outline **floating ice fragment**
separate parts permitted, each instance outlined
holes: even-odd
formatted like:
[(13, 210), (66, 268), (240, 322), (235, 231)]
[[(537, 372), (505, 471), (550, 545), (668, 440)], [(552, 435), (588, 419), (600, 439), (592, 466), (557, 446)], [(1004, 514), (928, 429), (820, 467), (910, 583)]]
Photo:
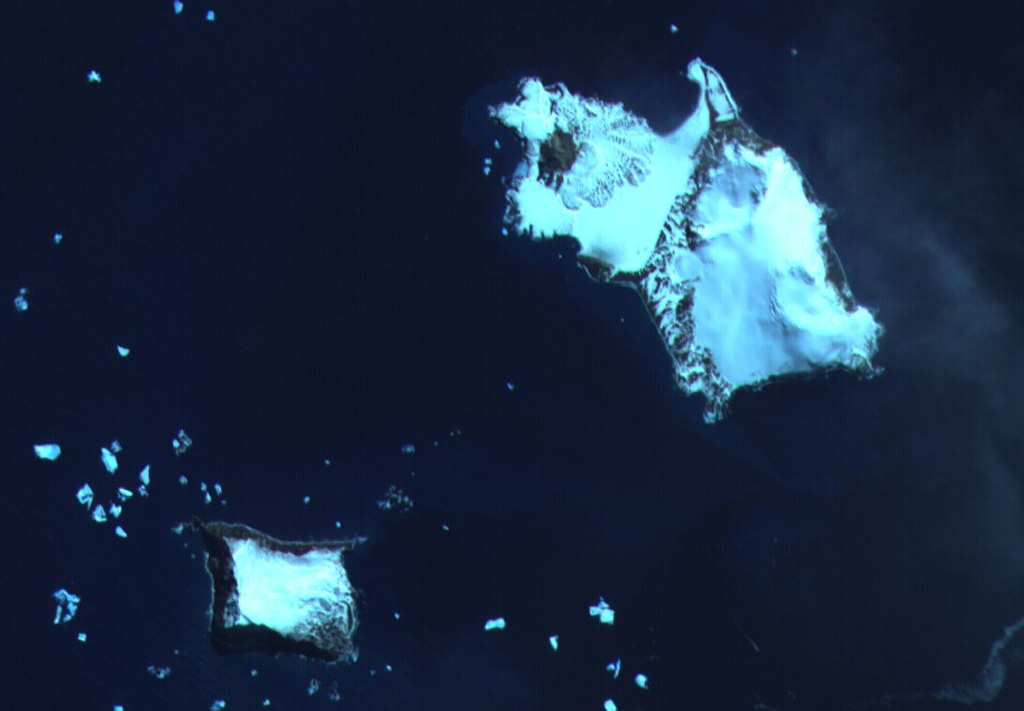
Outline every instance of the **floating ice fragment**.
[(88, 83), (101, 83), (101, 77), (99, 73), (95, 70), (91, 70), (87, 76)]
[(43, 460), (54, 461), (61, 455), (61, 447), (57, 444), (42, 444), (40, 445), (34, 445), (34, 450), (37, 457)]
[(415, 453), (415, 445), (412, 443), (406, 443), (401, 448), (401, 452), (404, 454), (410, 455)]
[(601, 623), (610, 625), (614, 624), (614, 619), (615, 611), (609, 606), (602, 596), (597, 605), (590, 606), (589, 611), (590, 616), (598, 616)]
[(265, 707), (267, 707), (271, 705), (269, 698), (265, 698), (262, 705)]
[(171, 441), (176, 455), (182, 455), (189, 449), (193, 442), (191, 438), (187, 435), (183, 429), (180, 428), (176, 438)]
[(29, 307), (29, 303), (27, 299), (27, 288), (23, 287), (19, 289), (19, 294), (14, 298), (13, 302), (17, 311), (22, 312), (26, 311)]
[(212, 502), (212, 498), (210, 494), (208, 492), (204, 494), (204, 505), (208, 505)]
[(383, 497), (377, 501), (378, 507), (382, 510), (388, 510), (395, 509), (401, 512), (407, 511), (413, 506), (413, 502), (411, 498), (393, 484), (391, 484)]
[(101, 505), (97, 505), (93, 510), (92, 517), (94, 521), (98, 523), (102, 523), (106, 521), (107, 517), (106, 513), (104, 509)]
[(184, 475), (180, 475), (178, 479), (178, 483), (183, 486), (188, 484), (188, 480), (186, 476)]
[(621, 659), (617, 659), (616, 661), (607, 665), (606, 670), (612, 673), (614, 678), (618, 678), (621, 668)]
[(311, 501), (311, 497), (309, 496), (304, 496), (303, 499), (303, 503), (304, 505), (308, 505)]
[(57, 604), (56, 611), (53, 624), (65, 624), (74, 618), (81, 600), (79, 597), (62, 588), (53, 593), (53, 597)]
[(205, 19), (210, 22), (213, 22), (215, 19), (215, 13), (213, 10), (209, 10), (206, 14), (206, 18)]
[(126, 357), (130, 354), (130, 349), (121, 345), (117, 345), (117, 351), (121, 357)]
[(147, 666), (147, 671), (152, 675), (158, 679), (166, 679), (172, 672), (171, 668), (166, 666), (158, 667), (153, 665)]
[(648, 689), (648, 677), (642, 673), (638, 673), (634, 680), (637, 686), (643, 689)]
[(118, 453), (123, 449), (118, 439), (113, 439), (110, 445), (110, 450), (116, 454)]
[(617, 711), (617, 707), (612, 699), (607, 699), (604, 703), (604, 707), (605, 711)]
[(392, 665), (388, 664), (385, 664), (385, 669), (387, 672), (391, 672), (393, 670)]
[(119, 518), (123, 510), (121, 506), (115, 503), (110, 503), (108, 506), (108, 511), (109, 515), (113, 518)]
[(77, 635), (77, 640), (81, 643), (86, 643), (87, 641), (87, 634), (84, 632), (82, 632)]
[(514, 382), (510, 381), (509, 381), (505, 384), (509, 392), (514, 391), (515, 387), (516, 387)]
[(148, 497), (148, 492), (147, 488), (144, 484), (140, 484), (137, 490), (140, 497)]
[(205, 492), (207, 492), (208, 488), (208, 486), (205, 482), (201, 481), (199, 487), (200, 491)]
[(113, 711), (124, 711), (124, 707), (121, 705), (114, 705), (113, 707)]
[(549, 637), (549, 643), (553, 651), (557, 651), (559, 646), (559, 635), (553, 635)]
[(127, 534), (125, 530), (120, 526), (117, 526), (115, 530), (116, 535), (119, 537), (123, 538), (127, 538)]
[(55, 233), (53, 237), (53, 241), (55, 245), (59, 245), (63, 239), (63, 235), (60, 233)]
[(446, 532), (450, 531), (448, 524), (442, 524), (442, 530)]
[(180, 0), (176, 0), (173, 4), (175, 14), (181, 14), (183, 7), (183, 2)]
[(314, 678), (310, 680), (307, 690), (307, 694), (311, 696), (316, 694), (320, 688), (320, 683), (318, 679)]
[(324, 465), (326, 466), (330, 466), (331, 464), (331, 460), (325, 458), (324, 461)]
[(218, 701), (214, 701), (210, 708), (210, 711), (222, 711), (227, 705), (225, 701), (221, 700), (216, 700)]
[(118, 462), (115, 454), (109, 449), (104, 446), (101, 450), (101, 459), (106, 469), (110, 474), (114, 474), (118, 467)]
[(150, 486), (150, 465), (148, 464), (139, 472), (139, 479), (142, 484), (146, 486)]
[(252, 677), (256, 677), (258, 674), (258, 670), (254, 668), (252, 669), (251, 670), (251, 675)]
[(504, 629), (506, 625), (505, 619), (501, 617), (485, 621), (484, 630), (488, 631), (500, 629)]
[(133, 492), (130, 490), (119, 486), (117, 493), (119, 499), (123, 502), (128, 500), (133, 497)]
[(223, 489), (220, 483), (215, 483), (213, 487), (215, 495), (220, 496), (222, 495)]
[(794, 47), (790, 49), (791, 56), (796, 57), (798, 54), (798, 49)]
[(675, 24), (671, 24), (670, 27), (670, 32), (673, 34), (678, 33), (679, 29)]
[(400, 613), (396, 611), (393, 614), (393, 616), (395, 620), (399, 620), (400, 618)]

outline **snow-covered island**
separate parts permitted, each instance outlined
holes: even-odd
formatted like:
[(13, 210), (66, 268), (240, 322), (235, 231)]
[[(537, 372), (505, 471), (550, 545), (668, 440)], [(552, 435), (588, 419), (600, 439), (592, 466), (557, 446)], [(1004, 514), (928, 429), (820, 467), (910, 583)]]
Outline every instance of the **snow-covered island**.
[(352, 638), (358, 626), (355, 593), (343, 564), (343, 554), (357, 546), (361, 539), (320, 542), (285, 542), (241, 524), (204, 523), (196, 519), (192, 525), (201, 535), (206, 554), (206, 566), (212, 580), (211, 643), (219, 653), (258, 651), (269, 654), (296, 654), (329, 662), (354, 661), (358, 654)]
[(868, 309), (856, 303), (826, 232), (826, 207), (818, 202), (797, 165), (782, 149), (762, 139), (739, 118), (739, 110), (720, 74), (697, 58), (688, 67), (687, 76), (701, 88), (696, 108), (686, 121), (667, 136), (660, 136), (622, 106), (574, 96), (563, 84), (545, 85), (535, 77), (521, 80), (516, 101), (491, 108), (492, 117), (518, 134), (524, 147), (524, 160), (508, 181), (506, 222), (513, 230), (536, 239), (566, 236), (579, 244), (578, 260), (596, 280), (632, 284), (643, 298), (674, 361), (677, 384), (683, 391), (705, 395), (705, 421), (721, 419), (732, 392), (742, 387), (756, 387), (780, 376), (843, 368), (868, 376), (877, 373), (871, 362), (884, 329)]

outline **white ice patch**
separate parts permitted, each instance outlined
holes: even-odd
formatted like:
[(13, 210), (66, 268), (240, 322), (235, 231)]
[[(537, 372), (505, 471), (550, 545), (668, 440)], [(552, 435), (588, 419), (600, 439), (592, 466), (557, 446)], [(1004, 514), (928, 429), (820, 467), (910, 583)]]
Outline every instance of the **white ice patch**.
[(57, 605), (53, 625), (65, 624), (71, 621), (77, 613), (78, 606), (81, 601), (80, 597), (69, 592), (62, 588), (53, 593), (53, 597)]
[(34, 445), (34, 450), (37, 457), (42, 460), (55, 461), (61, 454), (61, 447), (57, 444), (42, 444), (40, 445)]
[(825, 231), (825, 207), (816, 201), (797, 165), (783, 150), (764, 141), (739, 119), (739, 109), (719, 73), (698, 59), (690, 63), (686, 75), (702, 89), (692, 115), (672, 133), (661, 137), (621, 106), (573, 96), (563, 84), (545, 86), (537, 79), (523, 79), (516, 102), (491, 109), (492, 116), (519, 134), (524, 144), (524, 161), (508, 182), (506, 224), (537, 239), (568, 235), (579, 243), (581, 260), (597, 280), (625, 280), (640, 292), (674, 361), (678, 387), (706, 397), (705, 420), (720, 419), (731, 395), (737, 388), (757, 386), (784, 375), (840, 368), (875, 375), (871, 362), (883, 330), (869, 310), (855, 302)]
[(264, 625), (284, 635), (300, 639), (308, 635), (315, 621), (328, 614), (351, 625), (354, 618), (354, 600), (352, 587), (337, 551), (314, 549), (302, 556), (275, 552), (250, 539), (226, 539), (231, 552), (238, 592), (238, 613), (234, 625)]
[(193, 443), (192, 439), (187, 435), (183, 429), (179, 429), (177, 436), (172, 441), (172, 446), (176, 455), (181, 455), (187, 452)]
[(614, 624), (614, 620), (615, 612), (602, 597), (597, 604), (589, 607), (589, 614), (593, 617), (598, 617), (600, 622), (604, 624), (610, 625)]
[(109, 449), (104, 446), (101, 450), (101, 460), (105, 468), (110, 474), (114, 474), (118, 468), (118, 462), (115, 454)]

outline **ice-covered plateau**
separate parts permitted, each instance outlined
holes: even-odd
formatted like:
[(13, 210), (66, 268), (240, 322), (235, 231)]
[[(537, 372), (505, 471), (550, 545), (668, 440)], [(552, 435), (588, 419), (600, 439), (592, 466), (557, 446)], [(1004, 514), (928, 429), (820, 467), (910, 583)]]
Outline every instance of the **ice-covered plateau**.
[(310, 543), (281, 541), (245, 525), (224, 523), (204, 523), (196, 519), (192, 525), (201, 535), (206, 555), (206, 568), (212, 580), (211, 643), (219, 653), (258, 651), (269, 654), (296, 654), (329, 662), (354, 660), (358, 654), (352, 639), (358, 625), (355, 593), (343, 564), (343, 553), (353, 549), (362, 539)]
[(826, 207), (818, 202), (797, 165), (783, 150), (758, 136), (739, 117), (739, 110), (720, 74), (697, 58), (688, 65), (687, 76), (700, 87), (699, 101), (690, 117), (669, 135), (660, 136), (622, 106), (574, 96), (563, 84), (545, 85), (537, 78), (522, 79), (516, 101), (491, 108), (491, 116), (520, 135), (525, 157), (507, 183), (505, 222), (514, 230), (537, 239), (567, 236), (579, 243), (578, 260), (597, 281), (630, 283), (643, 298), (672, 357), (678, 386), (686, 392), (705, 395), (705, 421), (720, 420), (731, 395), (740, 387), (756, 387), (780, 376), (842, 368), (870, 377), (878, 372), (870, 363), (884, 330), (869, 309), (856, 303), (826, 232)]

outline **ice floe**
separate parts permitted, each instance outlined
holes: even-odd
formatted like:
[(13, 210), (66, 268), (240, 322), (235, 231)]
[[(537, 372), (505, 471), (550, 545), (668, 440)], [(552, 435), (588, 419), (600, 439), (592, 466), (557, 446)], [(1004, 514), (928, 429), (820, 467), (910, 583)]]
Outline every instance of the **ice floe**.
[(61, 454), (61, 447), (57, 444), (52, 443), (50, 444), (40, 444), (34, 445), (34, 450), (37, 457), (42, 460), (55, 461)]
[(53, 598), (57, 604), (53, 625), (65, 624), (71, 621), (75, 617), (78, 607), (81, 602), (81, 598), (71, 593), (65, 589), (61, 588), (53, 593)]

